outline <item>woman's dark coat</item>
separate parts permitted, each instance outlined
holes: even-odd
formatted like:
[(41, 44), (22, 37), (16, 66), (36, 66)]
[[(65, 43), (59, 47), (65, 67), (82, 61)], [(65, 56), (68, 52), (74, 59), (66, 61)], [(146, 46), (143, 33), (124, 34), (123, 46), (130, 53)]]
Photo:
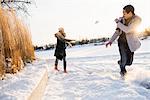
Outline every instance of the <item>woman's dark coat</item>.
[(64, 40), (60, 39), (57, 37), (57, 41), (54, 57), (55, 55), (57, 59), (62, 60), (62, 58), (66, 56), (66, 50), (65, 52), (66, 46), (66, 44)]

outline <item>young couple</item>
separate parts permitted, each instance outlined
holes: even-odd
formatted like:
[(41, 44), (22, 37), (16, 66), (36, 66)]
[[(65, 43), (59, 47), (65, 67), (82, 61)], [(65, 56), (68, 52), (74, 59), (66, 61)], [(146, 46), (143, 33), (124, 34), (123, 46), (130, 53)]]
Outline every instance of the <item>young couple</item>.
[[(133, 61), (134, 52), (139, 48), (141, 44), (138, 38), (137, 33), (137, 28), (141, 22), (141, 18), (139, 16), (135, 15), (134, 11), (134, 7), (131, 5), (126, 5), (123, 9), (123, 17), (115, 19), (116, 25), (117, 23), (117, 27), (115, 32), (108, 42), (107, 44), (106, 42), (106, 48), (109, 44), (110, 45), (110, 47), (114, 40), (118, 38), (118, 44), (120, 55), (120, 61), (119, 59), (118, 63), (120, 66), (120, 73), (121, 75), (125, 75), (127, 71), (126, 70), (126, 65), (131, 65)], [(66, 50), (65, 43), (68, 43), (73, 40), (67, 39), (65, 39), (65, 35), (64, 30), (63, 28), (59, 28), (59, 33), (58, 31), (55, 35), (57, 38), (57, 43), (55, 53), (56, 58), (55, 65), (55, 69), (58, 70), (57, 67), (58, 63), (58, 59), (61, 60), (63, 59), (64, 69), (65, 74), (66, 72), (66, 58), (65, 60), (66, 55), (65, 48)]]

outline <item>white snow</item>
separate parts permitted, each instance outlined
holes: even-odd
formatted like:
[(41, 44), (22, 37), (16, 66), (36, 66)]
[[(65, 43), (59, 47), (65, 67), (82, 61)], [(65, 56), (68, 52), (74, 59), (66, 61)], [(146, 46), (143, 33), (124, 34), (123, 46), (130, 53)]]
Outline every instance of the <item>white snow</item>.
[(25, 66), (25, 68), (16, 74), (12, 75), (13, 74), (6, 74), (6, 79), (0, 81), (0, 100), (25, 100), (29, 99), (29, 98), (31, 94), (37, 86), (40, 81), (43, 76), (43, 75), (47, 69), (46, 68), (45, 62), (43, 61), (38, 60), (36, 61), (32, 64), (27, 64), (27, 66)]
[[(149, 45), (150, 39), (142, 41), (142, 45), (140, 49), (135, 53), (135, 57), (134, 62), (132, 66), (127, 66), (128, 73), (125, 78), (120, 77), (119, 71), (120, 71), (119, 67), (117, 64), (117, 60), (119, 60), (119, 54), (117, 44), (113, 44), (110, 48), (105, 48), (105, 45), (97, 46), (90, 45), (81, 47), (79, 46), (67, 49), (67, 64), (68, 74), (63, 73), (63, 65), (61, 61), (59, 61), (59, 67), (61, 71), (58, 72), (53, 70), (55, 60), (53, 55), (55, 50), (40, 52), (42, 53), (37, 53), (38, 56), (47, 59), (47, 64), (49, 64), (49, 78), (48, 83), (43, 100), (150, 100), (150, 61), (149, 63), (150, 55), (150, 46), (147, 45)], [(42, 56), (39, 55), (42, 54)]]
[(117, 44), (114, 44), (110, 47), (106, 48), (105, 45), (101, 45), (95, 46), (92, 43), (91, 45), (77, 46), (71, 48), (67, 48), (67, 68), (68, 72), (67, 74), (63, 73), (63, 65), (62, 61), (59, 61), (59, 66), (60, 72), (53, 70), (55, 58), (54, 56), (54, 50), (43, 51), (41, 52), (36, 52), (36, 55), (39, 59), (32, 64), (27, 65), (23, 70), (18, 73), (13, 75), (7, 74), (5, 80), (0, 81), (0, 100), (25, 100), (29, 98), (27, 98), (40, 80), (39, 80), (42, 76), (45, 70), (48, 70), (48, 81), (46, 89), (44, 94), (42, 98), (44, 100), (150, 100), (150, 61), (149, 63), (150, 55), (150, 49), (149, 42), (150, 44), (150, 39), (141, 41), (142, 45), (140, 49), (135, 53), (134, 61), (132, 66), (127, 66), (128, 73), (125, 78), (122, 78), (119, 73), (120, 70), (116, 60), (119, 60), (119, 55), (118, 48)]

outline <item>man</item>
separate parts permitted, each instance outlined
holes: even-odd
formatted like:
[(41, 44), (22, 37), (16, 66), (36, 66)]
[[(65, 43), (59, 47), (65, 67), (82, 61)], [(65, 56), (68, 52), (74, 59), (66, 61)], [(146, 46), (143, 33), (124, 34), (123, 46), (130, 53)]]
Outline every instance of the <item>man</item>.
[(116, 31), (115, 32), (109, 41), (106, 45), (106, 48), (109, 44), (111, 47), (112, 42), (119, 36), (118, 40), (118, 44), (120, 55), (120, 61), (119, 59), (118, 63), (120, 66), (121, 71), (120, 72), (121, 75), (125, 75), (126, 71), (127, 73), (125, 66), (127, 65), (131, 65), (133, 61), (134, 52), (139, 48), (141, 44), (137, 36), (137, 28), (141, 22), (141, 18), (139, 16), (135, 15), (134, 11), (134, 7), (131, 5), (126, 5), (123, 9), (123, 17), (119, 19), (115, 19), (115, 21), (117, 25)]
[(58, 68), (58, 60), (62, 60), (63, 59), (64, 73), (67, 73), (66, 66), (66, 50), (65, 52), (66, 47), (66, 43), (68, 43), (71, 47), (71, 43), (70, 42), (74, 40), (68, 39), (65, 38), (66, 35), (63, 28), (61, 27), (57, 30), (59, 30), (55, 35), (55, 36), (57, 39), (56, 49), (55, 52), (54, 56), (56, 56), (55, 64), (55, 68), (54, 69), (59, 71)]

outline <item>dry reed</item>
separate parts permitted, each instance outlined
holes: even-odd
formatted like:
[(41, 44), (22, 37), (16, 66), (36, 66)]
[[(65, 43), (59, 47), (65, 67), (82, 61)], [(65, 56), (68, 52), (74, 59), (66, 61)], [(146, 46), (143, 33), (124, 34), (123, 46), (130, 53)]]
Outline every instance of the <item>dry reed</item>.
[(0, 51), (0, 78), (6, 72), (11, 73), (15, 73), (23, 68), (24, 64), (27, 63), (31, 62), (33, 61), (35, 57), (34, 54), (34, 50), (31, 39), (31, 35), (29, 30), (27, 26), (24, 24), (22, 20), (17, 17), (15, 11), (12, 9), (6, 9), (0, 8), (0, 46), (1, 44)]

